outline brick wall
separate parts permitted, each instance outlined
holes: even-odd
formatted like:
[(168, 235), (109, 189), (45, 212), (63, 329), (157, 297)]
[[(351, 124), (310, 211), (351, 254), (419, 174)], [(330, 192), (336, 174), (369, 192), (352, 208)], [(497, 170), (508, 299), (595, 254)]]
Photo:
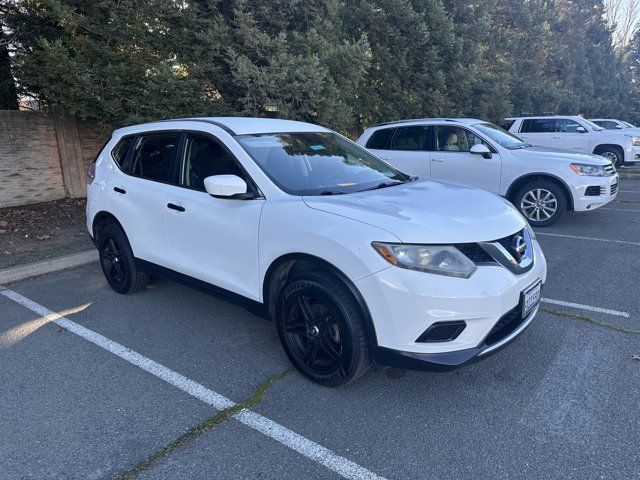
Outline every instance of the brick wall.
[[(0, 208), (59, 199), (69, 196), (80, 197), (86, 195), (82, 167), (86, 165), (94, 158), (104, 141), (90, 126), (82, 124), (69, 117), (51, 113), (0, 110)], [(72, 136), (69, 131), (75, 132)], [(64, 117), (64, 122), (59, 121)]]

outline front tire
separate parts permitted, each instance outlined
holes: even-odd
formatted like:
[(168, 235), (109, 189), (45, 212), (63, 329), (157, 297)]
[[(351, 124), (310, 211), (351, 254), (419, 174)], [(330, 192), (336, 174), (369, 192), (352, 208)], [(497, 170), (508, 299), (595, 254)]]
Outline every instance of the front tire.
[(98, 237), (98, 246), (101, 266), (106, 279), (112, 289), (118, 293), (123, 294), (133, 293), (145, 289), (149, 279), (149, 275), (138, 271), (135, 265), (134, 258), (130, 245), (126, 236), (122, 229), (116, 223), (109, 223), (99, 230)]
[(567, 199), (563, 190), (555, 183), (545, 180), (536, 180), (527, 184), (516, 193), (513, 203), (532, 226), (537, 227), (545, 227), (553, 224), (560, 220), (567, 210)]
[(370, 367), (371, 363), (364, 326), (364, 318), (361, 309), (346, 286), (334, 276), (324, 271), (309, 271), (295, 274), (286, 284), (280, 293), (276, 310), (276, 324), (279, 337), (287, 356), (298, 371), (311, 380), (324, 386), (341, 386), (353, 381), (363, 375)]
[(616, 168), (620, 168), (625, 164), (624, 159), (624, 153), (622, 149), (618, 147), (610, 146), (605, 147), (598, 147), (594, 152), (595, 154), (600, 155), (610, 161), (614, 164)]

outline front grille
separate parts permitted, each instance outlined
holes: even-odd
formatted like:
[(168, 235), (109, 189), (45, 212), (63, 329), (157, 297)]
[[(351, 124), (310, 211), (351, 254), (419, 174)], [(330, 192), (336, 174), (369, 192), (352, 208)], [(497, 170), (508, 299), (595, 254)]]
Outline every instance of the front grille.
[(460, 244), (455, 246), (459, 250), (473, 262), (476, 264), (491, 263), (496, 263), (494, 259), (483, 249), (477, 244), (471, 243), (467, 244)]
[(618, 184), (617, 182), (613, 184), (612, 184), (610, 188), (610, 195), (613, 195), (617, 193), (618, 189)]
[(520, 231), (513, 234), (502, 238), (495, 241), (499, 243), (507, 250), (508, 250), (510, 249), (512, 240), (514, 236), (518, 235), (522, 235), (523, 233), (524, 232)]
[(610, 163), (606, 165), (605, 164), (604, 170), (605, 168), (605, 176), (611, 176), (615, 174), (615, 167), (613, 166), (614, 165)]
[(601, 195), (601, 187), (599, 186), (588, 186), (585, 191), (585, 196), (597, 196)]
[(522, 308), (520, 304), (502, 316), (486, 337), (484, 342), (488, 347), (500, 341), (505, 338), (513, 332), (523, 323), (524, 319), (522, 316)]
[(418, 337), (416, 343), (439, 342), (451, 341), (458, 337), (466, 327), (466, 323), (463, 321), (453, 321), (449, 322), (437, 322), (433, 324)]

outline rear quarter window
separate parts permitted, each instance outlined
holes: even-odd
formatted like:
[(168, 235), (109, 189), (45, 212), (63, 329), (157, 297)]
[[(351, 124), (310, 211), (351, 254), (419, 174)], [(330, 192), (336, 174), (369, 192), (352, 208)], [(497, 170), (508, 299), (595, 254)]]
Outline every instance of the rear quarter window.
[(375, 131), (369, 139), (366, 144), (366, 148), (382, 150), (386, 149), (390, 139), (395, 129), (396, 128), (388, 128)]
[(128, 152), (132, 145), (135, 137), (126, 137), (121, 139), (111, 151), (111, 156), (118, 166), (122, 168)]

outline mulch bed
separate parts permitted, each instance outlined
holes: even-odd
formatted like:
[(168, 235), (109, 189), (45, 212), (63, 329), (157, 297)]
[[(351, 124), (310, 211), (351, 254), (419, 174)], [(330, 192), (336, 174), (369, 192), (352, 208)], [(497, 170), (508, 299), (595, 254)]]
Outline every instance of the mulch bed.
[(0, 208), (0, 268), (6, 268), (92, 248), (92, 244), (85, 227), (85, 211), (86, 201), (82, 199), (65, 199), (24, 206)]

